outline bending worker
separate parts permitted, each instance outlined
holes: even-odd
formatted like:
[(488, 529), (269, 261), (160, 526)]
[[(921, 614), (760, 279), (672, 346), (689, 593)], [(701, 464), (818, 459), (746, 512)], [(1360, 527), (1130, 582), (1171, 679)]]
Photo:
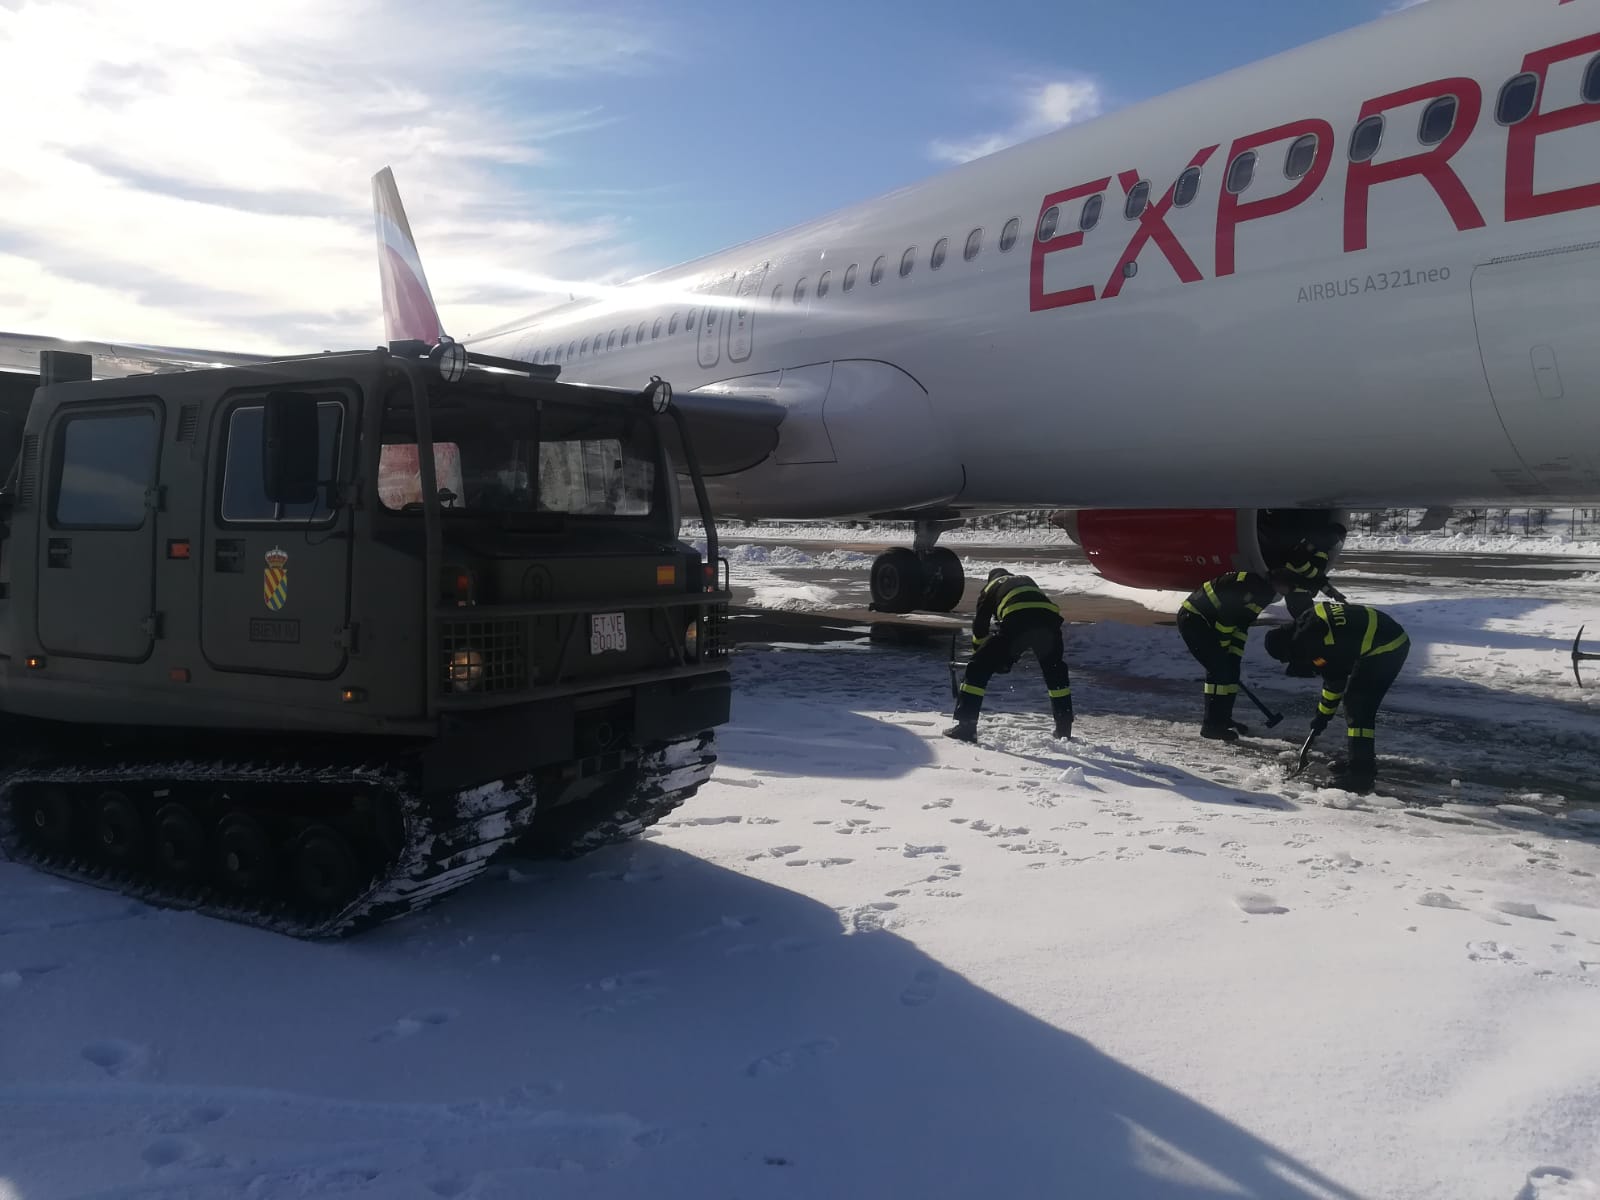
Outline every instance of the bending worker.
[[(1265, 636), (1266, 651), (1275, 659), (1286, 662), (1297, 656), (1309, 661), (1322, 675), (1323, 689), (1311, 730), (1317, 735), (1327, 728), (1342, 699), (1346, 709), (1348, 756), (1342, 760), (1336, 758), (1329, 768), (1348, 790), (1360, 793), (1371, 791), (1376, 779), (1375, 729), (1377, 712), (1385, 695), (1399, 674), (1409, 653), (1409, 637), (1394, 619), (1372, 607), (1330, 601), (1317, 604), (1299, 616), (1293, 625), (1276, 627)], [(1274, 583), (1282, 592), (1290, 583), (1274, 573)]]
[[(1335, 524), (1304, 535), (1288, 553), (1280, 569), (1292, 580), (1293, 586), (1283, 594), (1290, 618), (1296, 620), (1313, 606), (1319, 593), (1326, 591), (1335, 601), (1344, 599), (1327, 579), (1332, 556), (1345, 539), (1346, 531), (1342, 525)], [(1292, 658), (1287, 665), (1285, 674), (1296, 677), (1315, 677), (1316, 671), (1310, 662)]]
[(1177, 616), (1178, 629), (1190, 651), (1205, 669), (1204, 708), (1201, 736), (1209, 739), (1231, 741), (1249, 732), (1246, 726), (1233, 722), (1232, 713), (1240, 687), (1240, 669), (1250, 626), (1265, 608), (1279, 597), (1268, 578), (1248, 571), (1229, 572), (1205, 583), (1185, 600)]
[(975, 610), (973, 625), (974, 656), (965, 666), (954, 715), (955, 725), (945, 736), (973, 742), (987, 684), (995, 673), (1008, 669), (1030, 650), (1036, 655), (1047, 687), (1055, 722), (1054, 736), (1070, 738), (1073, 716), (1069, 671), (1064, 658), (1061, 609), (1027, 576), (1013, 574), (1003, 567), (991, 571)]

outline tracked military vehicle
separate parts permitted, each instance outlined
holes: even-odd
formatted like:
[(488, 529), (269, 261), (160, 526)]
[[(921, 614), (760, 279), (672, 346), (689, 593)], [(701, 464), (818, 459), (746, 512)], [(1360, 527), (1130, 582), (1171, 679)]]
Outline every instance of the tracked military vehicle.
[[(95, 381), (78, 355), (50, 361), (28, 408), (16, 466), (0, 498), (6, 527), (0, 547), (0, 851), (23, 864), (139, 897), (302, 936), (338, 936), (416, 909), (471, 880), (504, 848), (567, 856), (630, 837), (691, 796), (712, 772), (714, 730), (729, 718), (725, 569), (688, 432), (659, 379), (634, 392), (561, 383), (558, 369), (477, 356), (449, 342), (290, 358), (255, 365)], [(678, 462), (691, 477), (707, 536), (706, 554), (679, 540)]]

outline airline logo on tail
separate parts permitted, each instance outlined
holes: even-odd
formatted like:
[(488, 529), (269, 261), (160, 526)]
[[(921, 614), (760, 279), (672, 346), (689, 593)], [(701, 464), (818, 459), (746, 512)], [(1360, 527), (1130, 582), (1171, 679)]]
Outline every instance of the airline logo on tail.
[(441, 324), (391, 169), (386, 167), (373, 177), (373, 200), (385, 326), (386, 341), (420, 340), (430, 347), (440, 341)]

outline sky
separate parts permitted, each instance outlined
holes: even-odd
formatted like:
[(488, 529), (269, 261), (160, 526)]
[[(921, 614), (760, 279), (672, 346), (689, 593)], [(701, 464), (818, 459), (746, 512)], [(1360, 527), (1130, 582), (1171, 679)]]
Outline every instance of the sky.
[(928, 176), (950, 165), (1119, 108), (1375, 18), (1406, 0), (1329, 0), (1315, 5), (1269, 0), (1145, 0), (1140, 5), (936, 0), (810, 0), (805, 4), (600, 0), (583, 6), (509, 0), (343, 0), (336, 5), (290, 0), (250, 6), (195, 0), (0, 0), (0, 108), (8, 117), (0, 194), (0, 329), (33, 334), (247, 351), (302, 351), (376, 344), (382, 332), (370, 210), (370, 176), (392, 165), (447, 329), (461, 337), (566, 298), (573, 288), (619, 281), (759, 236)]

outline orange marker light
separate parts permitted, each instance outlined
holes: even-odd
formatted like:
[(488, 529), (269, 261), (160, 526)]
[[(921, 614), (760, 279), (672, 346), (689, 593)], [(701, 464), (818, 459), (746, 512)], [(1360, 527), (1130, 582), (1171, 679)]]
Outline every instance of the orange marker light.
[(29, 656), (26, 660), (26, 664), (28, 668), (37, 670), (45, 668), (47, 660), (42, 656)]
[(187, 538), (177, 540), (169, 540), (167, 545), (168, 559), (187, 560), (191, 558), (191, 543)]
[(352, 687), (343, 690), (341, 694), (342, 701), (346, 703), (356, 703), (365, 701), (367, 694), (365, 689)]
[(656, 570), (656, 579), (658, 586), (674, 586), (677, 581), (677, 575), (676, 564), (659, 565)]
[(174, 667), (169, 669), (169, 681), (177, 683), (189, 683), (191, 677), (190, 672), (187, 668), (179, 667)]

